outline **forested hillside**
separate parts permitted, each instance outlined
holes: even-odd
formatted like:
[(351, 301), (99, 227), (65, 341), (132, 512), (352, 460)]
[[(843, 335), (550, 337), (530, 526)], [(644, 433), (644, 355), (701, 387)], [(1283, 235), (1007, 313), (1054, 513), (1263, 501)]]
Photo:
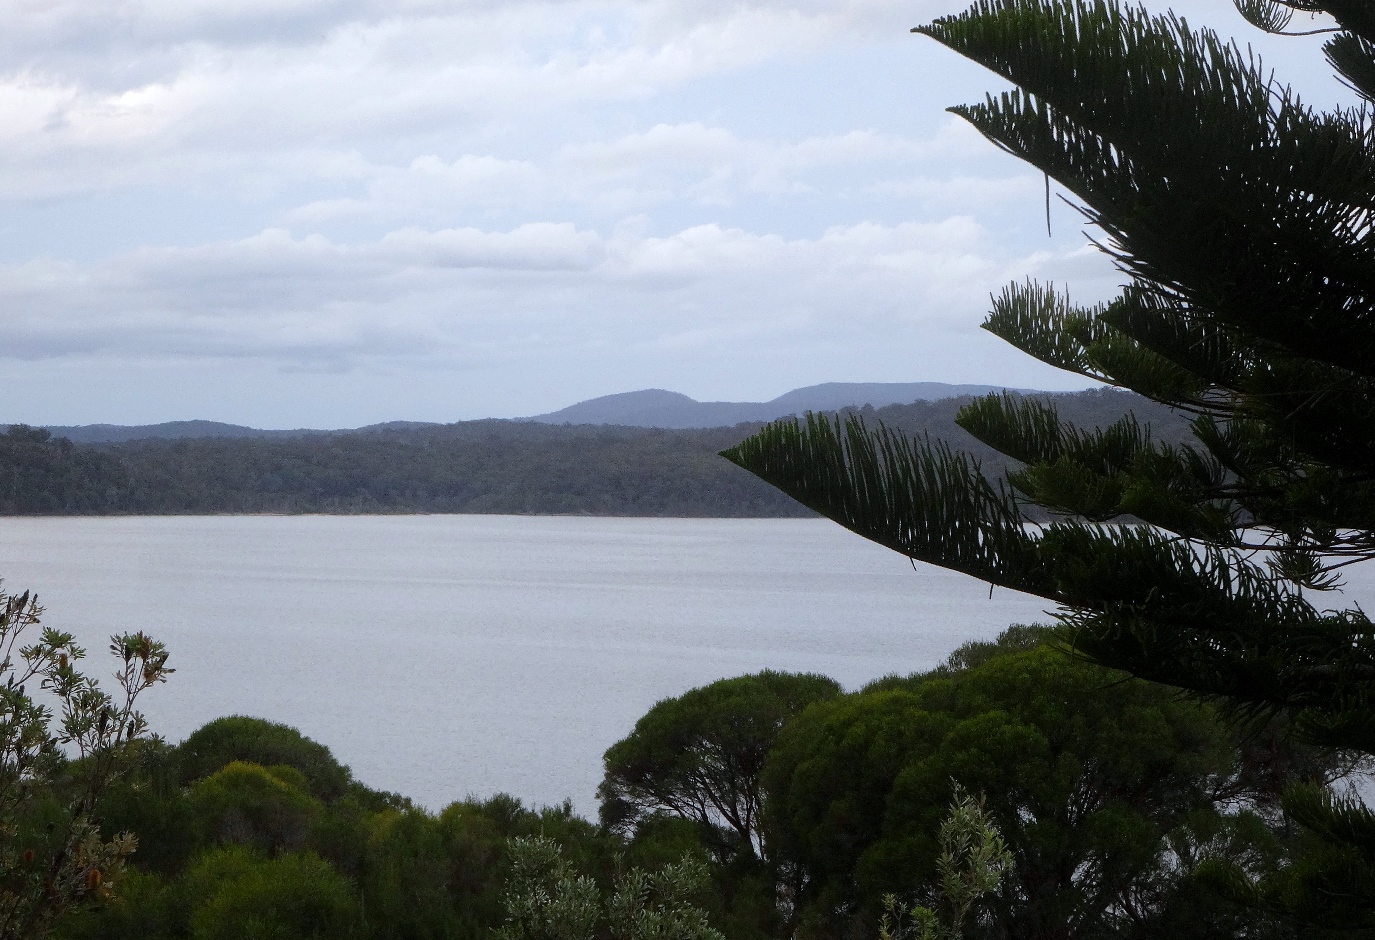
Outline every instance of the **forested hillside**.
[[(716, 455), (756, 430), (758, 425), (682, 430), (484, 420), (437, 426), (393, 426), (374, 430), (283, 438), (202, 437), (78, 445), (33, 428), (14, 426), (0, 438), (0, 514), (387, 513), (417, 512), (732, 517), (770, 517), (810, 515), (787, 497)], [(915, 433), (927, 432), (981, 458), (988, 473), (1001, 474), (1007, 461), (953, 424), (954, 415), (967, 398), (863, 410), (866, 417)], [(1065, 418), (1087, 426), (1107, 424), (1130, 409), (1171, 440), (1183, 434), (1184, 420), (1159, 407), (1124, 393), (1098, 391), (1052, 396)]]

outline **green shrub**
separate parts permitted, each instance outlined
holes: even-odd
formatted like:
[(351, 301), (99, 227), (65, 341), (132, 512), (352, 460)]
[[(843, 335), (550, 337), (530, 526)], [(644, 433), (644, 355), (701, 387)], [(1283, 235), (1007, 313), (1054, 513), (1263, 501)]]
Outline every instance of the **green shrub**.
[(180, 777), (183, 784), (189, 784), (208, 776), (234, 761), (245, 761), (265, 766), (286, 765), (294, 768), (307, 778), (309, 792), (321, 800), (332, 802), (347, 794), (352, 777), (349, 769), (335, 760), (329, 749), (285, 725), (261, 719), (242, 716), (230, 716), (211, 721), (193, 733), (177, 747)]
[(313, 852), (296, 853), (269, 860), (259, 859), (241, 847), (212, 853), (189, 873), (189, 879), (205, 892), (204, 900), (195, 907), (190, 918), (192, 940), (294, 940), (312, 938), (344, 939), (363, 936), (363, 926), (352, 883)]
[(304, 846), (313, 823), (323, 805), (308, 793), (306, 780), (300, 772), (289, 766), (264, 767), (243, 761), (235, 761), (192, 786), (190, 800), (202, 841), (218, 844), (249, 844), (269, 853), (295, 850)]

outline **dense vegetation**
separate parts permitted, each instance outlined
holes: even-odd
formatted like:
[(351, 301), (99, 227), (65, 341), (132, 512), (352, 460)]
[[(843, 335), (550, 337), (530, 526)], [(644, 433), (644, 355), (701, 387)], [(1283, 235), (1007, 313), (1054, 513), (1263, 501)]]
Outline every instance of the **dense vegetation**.
[[(53, 892), (80, 906), (56, 924), (61, 938), (494, 937), (510, 940), (622, 940), (632, 920), (660, 940), (809, 940), (1247, 938), (1367, 937), (1375, 923), (1375, 815), (1359, 797), (1375, 759), (1375, 631), (1366, 612), (1319, 607), (1343, 565), (1375, 557), (1375, 319), (1371, 312), (1372, 131), (1369, 112), (1313, 114), (1237, 49), (1182, 22), (1091, 0), (988, 0), (919, 31), (994, 70), (1020, 90), (957, 112), (1071, 191), (1132, 283), (1114, 303), (1086, 310), (1038, 284), (1012, 286), (998, 300), (987, 327), (1047, 363), (1146, 394), (1156, 407), (1106, 392), (1049, 402), (1008, 396), (774, 425), (730, 453), (733, 459), (858, 532), (906, 553), (1057, 603), (1059, 627), (1013, 627), (996, 642), (969, 644), (932, 672), (885, 678), (847, 695), (823, 677), (769, 673), (724, 680), (657, 704), (606, 756), (599, 822), (497, 796), (429, 812), (358, 783), (323, 747), (284, 727), (242, 717), (217, 720), (175, 747), (118, 731), (124, 713), (95, 698), (64, 740), (95, 732), (93, 751), (66, 760), (39, 731), (32, 763), (12, 715), (42, 727), (22, 686), (5, 685), (0, 816), (0, 896), (43, 907)], [(740, 504), (666, 482), (711, 480), (709, 465), (674, 460), (747, 428), (680, 435), (619, 429), (539, 429), (490, 422), (289, 442), (163, 442), (85, 449), (12, 428), (6, 481), (13, 511), (610, 511)], [(1296, 10), (1332, 14), (1328, 58), (1356, 92), (1375, 102), (1375, 13), (1359, 0), (1241, 0), (1252, 21), (1280, 32)], [(997, 878), (964, 910), (945, 889), (953, 804), (995, 848)], [(129, 871), (70, 864), (69, 833), (89, 825), (91, 851), (122, 859), (140, 835)], [(45, 638), (30, 673), (77, 692), (63, 643)], [(163, 663), (141, 635), (115, 640), (127, 683)], [(957, 929), (904, 933), (883, 916), (916, 905)], [(125, 773), (106, 775), (97, 799), (70, 802), (96, 761), (118, 761)], [(973, 446), (942, 422), (952, 421), (985, 443)], [(946, 446), (999, 457), (980, 465)]]
[(129, 832), (101, 830), (95, 808), (113, 782), (128, 769), (127, 753), (145, 739), (147, 725), (135, 705), (143, 692), (168, 678), (168, 651), (142, 632), (112, 636), (110, 650), (117, 663), (113, 693), (79, 668), (86, 651), (66, 632), (40, 626), (43, 609), (30, 592), (14, 595), (0, 592), (0, 940), (26, 940), (45, 936), (55, 920), (78, 904), (108, 897), (137, 841)]
[[(643, 868), (637, 891), (665, 881), (693, 889), (664, 910), (680, 920), (662, 940), (723, 934), (728, 939), (877, 937), (885, 893), (939, 908), (939, 839), (953, 796), (979, 794), (1011, 860), (996, 890), (971, 908), (963, 936), (985, 938), (1297, 936), (1267, 911), (1229, 902), (1210, 875), (1223, 860), (1260, 875), (1284, 870), (1296, 844), (1275, 810), (1278, 791), (1296, 778), (1330, 783), (1344, 768), (1332, 753), (1287, 744), (1274, 727), (1240, 739), (1209, 709), (1156, 686), (1074, 660), (1045, 644), (1045, 628), (1015, 627), (994, 643), (970, 643), (933, 672), (885, 679), (847, 695), (823, 677), (767, 673), (724, 680), (658, 704), (607, 754), (601, 824), (579, 818), (567, 806), (533, 809), (508, 796), (463, 800), (434, 813), (362, 785), (322, 746), (281, 725), (244, 717), (216, 719), (176, 746), (146, 739), (131, 752), (132, 769), (104, 794), (94, 814), (107, 835), (127, 829), (139, 833), (139, 850), (112, 894), (63, 919), (55, 935), (70, 940), (248, 937), (471, 938), (510, 936), (591, 940), (614, 928), (597, 925), (597, 896), (626, 891), (627, 874)], [(531, 852), (556, 867), (564, 899), (528, 885)], [(543, 896), (511, 921), (511, 891)], [(566, 922), (549, 926), (564, 904)]]
[[(1063, 185), (1127, 283), (1112, 302), (1080, 307), (1052, 285), (1018, 282), (997, 295), (984, 328), (1051, 366), (1134, 392), (1193, 416), (1185, 443), (1155, 439), (1132, 420), (1089, 429), (1055, 406), (1001, 394), (975, 399), (956, 416), (961, 427), (1020, 465), (994, 486), (964, 455), (860, 420), (779, 421), (728, 454), (807, 505), (889, 548), (1055, 604), (1064, 642), (1096, 662), (1225, 703), (1239, 726), (1262, 719), (1287, 722), (1304, 740), (1375, 757), (1375, 622), (1349, 598), (1332, 595), (1348, 566), (1375, 561), (1375, 113), (1375, 4), (1362, 0), (1236, 0), (1248, 21), (1282, 34), (1299, 13), (1314, 18), (1297, 29), (1328, 34), (1323, 49), (1339, 78), (1365, 102), (1360, 109), (1312, 110), (1244, 48), (1181, 20), (1110, 0), (985, 0), (914, 30), (993, 72), (1014, 89), (952, 110), (995, 144)], [(1235, 893), (1331, 927), (1375, 931), (1375, 807), (1310, 781), (1285, 791), (1283, 809), (1312, 836), (1312, 851), (1286, 878), (1255, 877), (1239, 864), (1230, 870)]]
[[(797, 503), (716, 455), (758, 427), (670, 430), (600, 426), (558, 426), (512, 421), (476, 421), (437, 427), (399, 427), (363, 432), (270, 438), (196, 438), (90, 445), (51, 438), (44, 431), (16, 425), (0, 438), (0, 514), (403, 512), (751, 517), (809, 515)], [(1001, 473), (1008, 462), (953, 424), (960, 399), (880, 408), (882, 419), (986, 454), (991, 473)], [(1087, 425), (1109, 424), (1130, 409), (1147, 405), (1128, 395), (1093, 393), (1054, 397)], [(1182, 420), (1162, 408), (1148, 413), (1168, 436), (1182, 428)]]

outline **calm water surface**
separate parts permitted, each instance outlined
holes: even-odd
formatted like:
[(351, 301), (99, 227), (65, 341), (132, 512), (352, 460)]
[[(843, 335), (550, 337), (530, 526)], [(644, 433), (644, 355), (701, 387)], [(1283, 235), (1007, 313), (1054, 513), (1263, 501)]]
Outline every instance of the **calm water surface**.
[(1044, 604), (946, 571), (910, 563), (827, 522), (815, 520), (689, 520), (474, 516), (220, 516), (0, 520), (0, 570), (8, 590), (36, 589), (48, 611), (45, 622), (81, 636), (102, 676), (108, 635), (143, 628), (169, 644), (178, 673), (145, 699), (154, 729), (175, 741), (211, 718), (238, 712), (283, 721), (326, 744), (367, 784), (404, 793), (435, 809), (461, 797), (507, 791), (535, 804), (572, 799), (579, 812), (594, 816), (601, 755), (653, 702), (719, 678), (768, 668), (826, 673), (852, 688), (884, 674), (929, 668), (966, 639), (992, 637), (1010, 622), (1041, 620)]

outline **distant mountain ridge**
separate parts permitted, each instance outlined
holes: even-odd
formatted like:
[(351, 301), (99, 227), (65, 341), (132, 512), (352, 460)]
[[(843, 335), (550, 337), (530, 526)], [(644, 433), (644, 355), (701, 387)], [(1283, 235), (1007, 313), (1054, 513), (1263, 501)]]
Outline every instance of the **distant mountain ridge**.
[(555, 412), (534, 416), (524, 420), (555, 424), (597, 424), (676, 429), (723, 427), (749, 422), (762, 422), (810, 411), (834, 411), (845, 407), (886, 406), (985, 394), (1002, 390), (1000, 386), (927, 382), (907, 383), (845, 383), (833, 382), (795, 389), (767, 402), (701, 402), (680, 393), (659, 389), (652, 389), (608, 395), (578, 403)]
[[(807, 411), (834, 411), (846, 407), (885, 406), (984, 394), (1001, 390), (1000, 386), (927, 382), (907, 383), (841, 383), (835, 382), (794, 389), (768, 402), (700, 402), (684, 394), (660, 389), (649, 389), (609, 395), (584, 401), (551, 413), (514, 420), (553, 424), (579, 424), (674, 429), (728, 427), (747, 422), (764, 422)], [(135, 426), (100, 424), (73, 426), (44, 426), (54, 437), (64, 437), (76, 443), (104, 444), (148, 440), (220, 438), (297, 438), (312, 435), (401, 430), (442, 427), (436, 422), (393, 421), (352, 429), (309, 429), (269, 430), (205, 420), (187, 420)]]
[[(208, 433), (198, 438), (145, 438), (120, 442), (71, 443), (18, 427), (0, 435), (0, 515), (54, 515), (275, 513), (450, 513), (581, 514), (607, 516), (800, 517), (811, 512), (718, 454), (758, 429), (758, 422), (699, 430), (488, 419), (443, 425), (381, 426), (363, 433), (215, 436), (224, 429), (199, 425), (181, 429)], [(1162, 444), (1191, 440), (1192, 429), (1186, 417), (1140, 397), (1113, 390), (1036, 396), (1055, 407), (1062, 421), (1084, 428), (1105, 428), (1129, 412)], [(1002, 479), (1012, 462), (959, 426), (955, 418), (968, 398), (956, 397), (875, 408), (871, 419), (905, 435), (927, 435), (971, 456), (991, 479)]]

